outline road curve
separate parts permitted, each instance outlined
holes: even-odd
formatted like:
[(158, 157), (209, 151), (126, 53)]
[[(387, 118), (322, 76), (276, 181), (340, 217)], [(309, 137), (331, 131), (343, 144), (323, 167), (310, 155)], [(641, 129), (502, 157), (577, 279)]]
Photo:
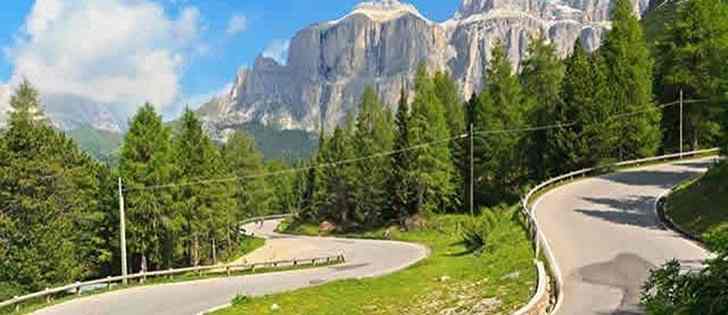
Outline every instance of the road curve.
[(674, 258), (688, 265), (698, 266), (709, 254), (697, 245), (664, 228), (657, 216), (655, 208), (657, 198), (675, 185), (705, 172), (712, 160), (705, 159), (646, 167), (574, 182), (549, 192), (538, 200), (534, 207), (537, 219), (550, 246), (563, 276), (563, 301), (557, 315), (616, 314), (642, 314), (639, 304), (641, 286), (649, 276), (649, 271)]
[(343, 253), (347, 260), (346, 264), (306, 270), (213, 279), (190, 282), (126, 289), (74, 300), (37, 311), (33, 314), (52, 315), (87, 315), (158, 314), (162, 315), (195, 314), (230, 302), (232, 298), (238, 294), (257, 296), (288, 291), (320, 284), (334, 280), (380, 276), (403, 269), (427, 257), (429, 250), (422, 245), (388, 241), (324, 238), (282, 235), (272, 232), (280, 221), (266, 221), (261, 229), (254, 224), (246, 226), (248, 230), (268, 239), (264, 247), (251, 254), (248, 258), (250, 262), (274, 259), (304, 258)]

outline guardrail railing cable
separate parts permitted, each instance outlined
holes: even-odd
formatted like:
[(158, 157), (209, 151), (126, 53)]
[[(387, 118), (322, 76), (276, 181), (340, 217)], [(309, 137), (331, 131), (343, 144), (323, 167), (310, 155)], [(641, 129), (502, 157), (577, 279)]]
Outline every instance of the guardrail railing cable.
[[(552, 290), (555, 300), (555, 304), (549, 313), (552, 313), (558, 310), (563, 300), (563, 279), (557, 262), (548, 242), (539, 225), (534, 210), (531, 206), (533, 197), (537, 194), (542, 192), (546, 189), (560, 183), (571, 181), (578, 177), (585, 177), (605, 169), (605, 167), (620, 167), (639, 166), (643, 164), (654, 162), (665, 162), (673, 160), (678, 160), (687, 157), (695, 157), (705, 155), (721, 153), (719, 148), (702, 150), (665, 155), (615, 163), (610, 166), (589, 168), (576, 171), (547, 180), (529, 191), (524, 197), (521, 202), (522, 215), (525, 217), (527, 226), (533, 239), (537, 261), (543, 252), (547, 261), (550, 272), (554, 278), (555, 286)], [(513, 314), (528, 314), (530, 310), (544, 298), (545, 290), (540, 290), (545, 286), (539, 283), (538, 290), (527, 306)], [(539, 275), (539, 282), (540, 282), (547, 281), (545, 275)]]
[[(342, 253), (335, 255), (308, 258), (273, 261), (256, 263), (220, 264), (204, 266), (199, 266), (137, 273), (125, 276), (116, 276), (82, 282), (78, 282), (55, 288), (49, 288), (45, 290), (21, 296), (17, 296), (9, 300), (0, 302), (0, 309), (10, 306), (16, 305), (16, 309), (22, 302), (45, 297), (49, 298), (54, 295), (62, 293), (70, 293), (74, 290), (76, 294), (81, 294), (82, 288), (105, 284), (109, 289), (112, 283), (119, 283), (125, 280), (133, 280), (138, 279), (142, 282), (150, 277), (168, 276), (191, 273), (224, 274), (231, 276), (233, 272), (248, 271), (253, 272), (260, 269), (282, 269), (303, 266), (314, 266), (322, 264), (343, 263), (347, 260)], [(291, 216), (291, 214), (282, 214), (248, 219), (241, 222), (240, 226), (263, 220), (263, 221), (279, 219), (283, 219)]]

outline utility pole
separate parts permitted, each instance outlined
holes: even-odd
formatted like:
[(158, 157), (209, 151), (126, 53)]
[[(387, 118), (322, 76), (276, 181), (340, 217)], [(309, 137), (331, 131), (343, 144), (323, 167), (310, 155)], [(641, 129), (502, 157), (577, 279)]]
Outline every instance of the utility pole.
[(470, 140), (470, 181), (469, 204), (471, 216), (474, 216), (474, 128), (472, 122), (469, 126)]
[(120, 218), (120, 229), (121, 265), (123, 280), (122, 280), (124, 285), (128, 284), (127, 275), (127, 263), (126, 242), (125, 219), (124, 200), (123, 193), (122, 180), (119, 176), (118, 183), (119, 204)]
[(683, 159), (684, 149), (684, 138), (683, 140), (684, 135), (683, 126), (684, 128), (683, 115), (684, 117), (683, 106), (683, 89), (680, 89), (680, 159)]

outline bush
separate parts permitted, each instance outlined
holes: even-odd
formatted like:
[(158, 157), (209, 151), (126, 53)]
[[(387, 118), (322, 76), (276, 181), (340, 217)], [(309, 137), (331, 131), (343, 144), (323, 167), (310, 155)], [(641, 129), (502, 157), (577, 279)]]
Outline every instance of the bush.
[(513, 210), (504, 206), (500, 206), (494, 209), (482, 208), (479, 216), (464, 222), (461, 229), (462, 241), (468, 251), (479, 255), (497, 244), (497, 240), (493, 237), (497, 229), (513, 217)]
[(249, 297), (241, 294), (238, 294), (232, 299), (231, 304), (234, 306), (238, 306), (246, 303), (250, 300)]
[(0, 301), (5, 301), (11, 299), (15, 296), (20, 296), (25, 294), (24, 290), (18, 285), (12, 282), (1, 281), (0, 284)]
[(700, 271), (684, 272), (680, 263), (676, 260), (671, 261), (660, 269), (653, 271), (643, 288), (642, 301), (648, 314), (658, 315), (679, 314), (692, 314), (711, 315), (728, 314), (728, 249), (726, 245), (728, 241), (728, 228), (724, 225), (708, 233), (707, 238), (709, 246), (716, 246), (718, 256), (705, 262), (706, 268)]

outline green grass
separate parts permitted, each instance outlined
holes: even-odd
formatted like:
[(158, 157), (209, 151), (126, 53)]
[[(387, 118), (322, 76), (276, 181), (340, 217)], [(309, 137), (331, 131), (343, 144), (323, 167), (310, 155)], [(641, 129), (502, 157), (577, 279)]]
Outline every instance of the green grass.
[(666, 214), (674, 223), (686, 231), (696, 236), (700, 236), (714, 228), (718, 227), (719, 225), (728, 223), (728, 166), (724, 166), (722, 170), (717, 168), (712, 169), (710, 172), (700, 179), (684, 184), (669, 196), (667, 205)]
[(231, 255), (230, 259), (226, 259), (226, 262), (230, 263), (233, 262), (265, 245), (265, 239), (260, 238), (256, 237), (246, 237), (241, 239), (239, 247), (235, 254)]
[[(481, 307), (495, 301), (492, 313), (509, 313), (528, 302), (536, 284), (536, 275), (530, 241), (519, 223), (508, 220), (491, 235), (494, 245), (479, 256), (465, 253), (465, 249), (461, 243), (460, 226), (468, 217), (457, 215), (431, 217), (428, 229), (410, 232), (392, 232), (393, 239), (424, 244), (431, 248), (433, 254), (421, 262), (403, 271), (391, 275), (371, 279), (338, 281), (319, 286), (276, 295), (254, 298), (238, 299), (236, 306), (214, 313), (219, 315), (242, 314), (381, 314), (438, 314), (444, 310), (451, 308), (467, 312), (480, 305)], [(373, 237), (382, 234), (382, 229), (367, 235)], [(311, 231), (312, 225), (302, 227), (300, 231)], [(270, 309), (276, 303), (280, 308), (277, 312)]]

